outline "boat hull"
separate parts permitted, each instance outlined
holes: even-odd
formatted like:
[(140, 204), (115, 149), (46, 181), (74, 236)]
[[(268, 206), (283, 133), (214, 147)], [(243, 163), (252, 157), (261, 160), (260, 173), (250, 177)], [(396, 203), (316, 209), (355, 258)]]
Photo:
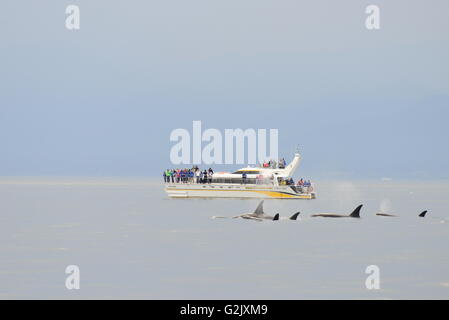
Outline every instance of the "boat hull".
[(288, 199), (313, 199), (317, 197), (314, 192), (300, 193), (294, 192), (289, 186), (259, 186), (255, 185), (233, 184), (167, 184), (165, 190), (168, 196), (175, 198), (191, 198), (195, 197), (200, 198), (255, 198)]

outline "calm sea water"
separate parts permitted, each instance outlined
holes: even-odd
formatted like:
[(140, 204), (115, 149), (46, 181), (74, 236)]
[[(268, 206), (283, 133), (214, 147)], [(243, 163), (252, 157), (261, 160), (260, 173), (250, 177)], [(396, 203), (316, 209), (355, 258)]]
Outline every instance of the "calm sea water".
[[(299, 210), (301, 214), (299, 221), (259, 222), (236, 219), (212, 219), (211, 216), (230, 216), (254, 210), (259, 200), (223, 199), (168, 199), (159, 181), (123, 179), (53, 179), (1, 178), (0, 183), (0, 299), (51, 298), (73, 299), (90, 298), (195, 299), (274, 299), (343, 298), (374, 299), (449, 298), (449, 182), (404, 182), (388, 181), (316, 182), (317, 200), (265, 200), (265, 211), (286, 217)], [(360, 219), (336, 219), (310, 218), (309, 214), (321, 212), (349, 213), (359, 204), (364, 204)], [(65, 267), (76, 264), (80, 269), (80, 290), (68, 290), (65, 286)], [(376, 264), (380, 270), (380, 290), (367, 290), (365, 268)], [(381, 210), (401, 215), (397, 218), (383, 218), (373, 215)], [(424, 208), (430, 211), (425, 219), (416, 217)]]

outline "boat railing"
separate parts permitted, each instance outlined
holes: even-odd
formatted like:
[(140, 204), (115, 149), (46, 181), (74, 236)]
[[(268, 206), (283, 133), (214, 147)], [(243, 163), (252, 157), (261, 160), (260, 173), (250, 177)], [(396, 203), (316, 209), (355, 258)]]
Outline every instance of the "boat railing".
[(270, 166), (258, 165), (257, 168), (266, 169), (285, 169), (286, 167), (286, 165), (281, 165), (277, 164), (277, 165)]
[(245, 179), (241, 178), (228, 178), (230, 179), (224, 178), (219, 178), (217, 179), (213, 178), (215, 179), (198, 182), (194, 179), (184, 180), (186, 181), (172, 182), (168, 182), (165, 184), (175, 184), (173, 185), (182, 184), (200, 184), (198, 185), (204, 184), (206, 185), (211, 183), (216, 184), (243, 184), (264, 185), (273, 185), (273, 184), (272, 180), (268, 179), (264, 179), (248, 178)]
[(263, 185), (273, 185), (273, 183), (271, 179), (248, 178), (213, 178), (211, 183), (236, 184), (244, 184)]

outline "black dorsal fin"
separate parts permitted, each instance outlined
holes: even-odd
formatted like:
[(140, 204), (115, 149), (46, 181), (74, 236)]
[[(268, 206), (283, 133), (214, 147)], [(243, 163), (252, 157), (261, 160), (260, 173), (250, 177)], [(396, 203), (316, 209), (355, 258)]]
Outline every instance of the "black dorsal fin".
[(292, 220), (296, 220), (300, 213), (301, 212), (298, 212), (294, 214), (288, 219)]
[(360, 211), (363, 205), (359, 205), (359, 206), (355, 208), (353, 212), (349, 215), (350, 217), (359, 218), (360, 218)]
[(419, 214), (419, 217), (425, 217), (425, 216), (427, 212), (427, 210), (423, 211), (423, 212)]

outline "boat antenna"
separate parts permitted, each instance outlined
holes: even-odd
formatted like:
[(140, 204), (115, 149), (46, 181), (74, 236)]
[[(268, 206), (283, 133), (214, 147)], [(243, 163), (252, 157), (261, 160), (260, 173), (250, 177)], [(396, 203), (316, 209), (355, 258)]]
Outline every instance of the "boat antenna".
[(296, 153), (300, 154), (298, 153), (300, 153), (299, 150), (300, 152), (299, 143), (296, 148)]

